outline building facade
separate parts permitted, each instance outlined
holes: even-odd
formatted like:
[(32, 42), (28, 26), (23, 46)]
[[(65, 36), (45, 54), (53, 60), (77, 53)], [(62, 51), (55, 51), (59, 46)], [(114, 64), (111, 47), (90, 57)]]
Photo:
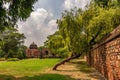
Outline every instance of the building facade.
[(40, 56), (40, 51), (38, 49), (37, 45), (33, 42), (26, 51), (26, 57), (29, 58), (39, 58)]
[(53, 56), (50, 50), (46, 48), (44, 48), (38, 49), (37, 45), (33, 42), (29, 47), (30, 48), (26, 49), (26, 57), (29, 58), (36, 58), (49, 57), (53, 57)]

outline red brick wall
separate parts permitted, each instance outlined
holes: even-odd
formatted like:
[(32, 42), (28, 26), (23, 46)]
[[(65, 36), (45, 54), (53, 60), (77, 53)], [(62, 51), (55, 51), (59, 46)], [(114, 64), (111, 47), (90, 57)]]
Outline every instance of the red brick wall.
[(27, 49), (26, 52), (26, 56), (29, 58), (39, 58), (40, 56), (40, 51), (36, 49)]
[(118, 27), (111, 32), (105, 39), (101, 41), (101, 43), (95, 45), (93, 49), (92, 48), (90, 55), (89, 53), (87, 57), (88, 63), (89, 65), (94, 67), (95, 69), (96, 67), (96, 70), (106, 77), (108, 80), (120, 80), (120, 26)]

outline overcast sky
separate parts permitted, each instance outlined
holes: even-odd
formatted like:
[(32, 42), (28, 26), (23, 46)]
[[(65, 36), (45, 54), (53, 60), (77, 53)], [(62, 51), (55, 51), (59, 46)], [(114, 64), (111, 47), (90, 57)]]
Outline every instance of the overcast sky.
[(19, 29), (20, 32), (25, 34), (26, 38), (25, 43), (26, 46), (28, 46), (33, 42), (34, 42), (39, 46), (45, 45), (44, 44), (45, 40), (46, 42), (47, 36), (53, 34), (56, 30), (57, 32), (57, 28), (56, 19), (57, 19), (61, 17), (61, 13), (65, 10), (68, 10), (75, 7), (84, 9), (84, 8), (86, 5), (87, 4), (91, 1), (89, 0), (37, 0), (39, 1), (35, 3), (34, 6), (34, 11), (32, 12), (31, 13), (30, 17), (24, 22), (20, 22), (18, 23)]

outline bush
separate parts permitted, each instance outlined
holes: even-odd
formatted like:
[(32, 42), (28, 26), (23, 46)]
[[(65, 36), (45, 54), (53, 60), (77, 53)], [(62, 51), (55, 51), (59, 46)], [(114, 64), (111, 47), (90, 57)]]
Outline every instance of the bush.
[(0, 61), (5, 61), (7, 59), (3, 58), (0, 58)]
[(21, 59), (15, 58), (8, 58), (7, 61), (19, 61)]

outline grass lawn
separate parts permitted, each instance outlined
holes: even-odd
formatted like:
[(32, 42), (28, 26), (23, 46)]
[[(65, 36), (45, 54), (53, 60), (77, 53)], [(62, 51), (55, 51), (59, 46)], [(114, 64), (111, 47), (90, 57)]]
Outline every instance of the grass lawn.
[(71, 78), (68, 76), (61, 75), (59, 74), (40, 74), (38, 75), (30, 76), (16, 77), (9, 75), (0, 75), (0, 80), (75, 80)]
[(24, 59), (26, 60), (14, 61), (0, 62), (0, 74), (5, 74), (9, 75), (22, 76), (33, 75), (37, 74), (43, 70), (44, 70), (51, 67), (56, 63), (61, 60), (59, 59)]
[(26, 60), (14, 61), (0, 62), (0, 80), (65, 80), (70, 80), (70, 78), (68, 79), (68, 77), (66, 76), (55, 74), (40, 74), (40, 72), (44, 71), (44, 70), (49, 68), (56, 64), (57, 62), (61, 60), (62, 59), (24, 59)]

